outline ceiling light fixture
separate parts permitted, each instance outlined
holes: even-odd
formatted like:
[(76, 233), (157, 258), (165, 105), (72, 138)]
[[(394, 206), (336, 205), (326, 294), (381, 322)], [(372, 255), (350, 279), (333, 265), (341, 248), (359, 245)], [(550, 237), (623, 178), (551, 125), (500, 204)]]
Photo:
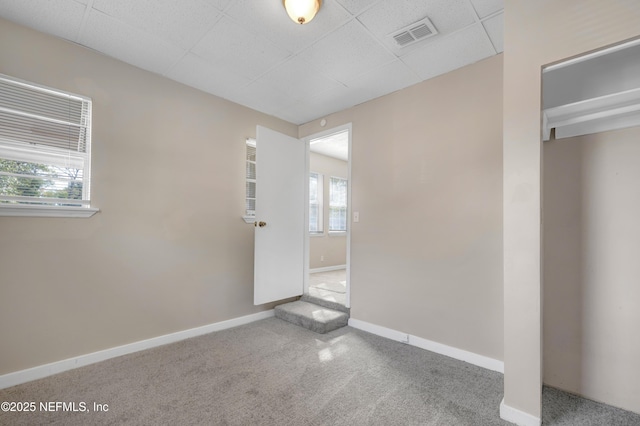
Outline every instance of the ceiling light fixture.
[(305, 24), (311, 21), (319, 10), (321, 6), (322, 0), (283, 0), (283, 4), (290, 18), (295, 22), (301, 24)]

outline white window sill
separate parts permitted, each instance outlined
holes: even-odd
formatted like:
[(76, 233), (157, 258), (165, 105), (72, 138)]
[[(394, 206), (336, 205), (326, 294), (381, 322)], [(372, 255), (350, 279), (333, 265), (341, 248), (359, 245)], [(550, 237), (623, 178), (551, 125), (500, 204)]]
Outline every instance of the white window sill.
[(52, 217), (75, 218), (89, 218), (99, 211), (97, 208), (77, 207), (30, 205), (10, 204), (0, 204), (0, 216), (29, 217)]
[(255, 217), (251, 216), (243, 216), (243, 220), (248, 224), (254, 224), (255, 220), (256, 220)]
[(330, 237), (335, 237), (346, 236), (347, 234), (347, 232), (345, 231), (330, 231), (329, 234)]
[(324, 233), (322, 232), (310, 232), (309, 235), (311, 237), (323, 237), (324, 235)]

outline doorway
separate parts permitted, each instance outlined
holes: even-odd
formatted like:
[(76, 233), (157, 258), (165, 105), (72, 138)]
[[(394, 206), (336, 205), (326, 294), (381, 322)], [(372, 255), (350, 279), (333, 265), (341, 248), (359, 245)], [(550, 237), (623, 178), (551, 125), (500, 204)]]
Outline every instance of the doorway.
[(640, 344), (629, 339), (640, 319), (636, 301), (640, 295), (637, 284), (640, 276), (640, 267), (634, 254), (640, 252), (640, 229), (637, 218), (640, 214), (640, 199), (637, 195), (637, 184), (640, 176), (640, 38), (546, 67), (542, 71), (543, 160), (542, 165), (543, 187), (542, 193), (543, 305), (543, 383), (547, 385), (640, 414), (638, 377), (640, 373), (636, 360), (640, 357)]
[(308, 147), (307, 169), (308, 183), (306, 210), (306, 224), (304, 279), (304, 293), (349, 308), (350, 304), (350, 249), (351, 187), (351, 123), (312, 135), (304, 139)]

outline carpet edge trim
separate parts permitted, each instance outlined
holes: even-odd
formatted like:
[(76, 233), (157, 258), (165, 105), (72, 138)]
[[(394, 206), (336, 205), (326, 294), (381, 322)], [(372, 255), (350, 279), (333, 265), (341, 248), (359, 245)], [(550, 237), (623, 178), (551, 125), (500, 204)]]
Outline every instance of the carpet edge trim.
[(195, 337), (269, 318), (274, 316), (274, 309), (269, 310), (185, 330), (135, 342), (50, 363), (6, 374), (0, 376), (0, 389), (5, 389), (10, 387), (46, 377), (63, 372), (113, 358)]
[(509, 422), (514, 423), (519, 426), (541, 426), (542, 423), (540, 418), (507, 405), (504, 401), (504, 397), (500, 404), (500, 418), (504, 420)]
[(490, 370), (504, 374), (504, 362), (499, 360), (488, 357), (464, 350), (398, 331), (364, 321), (353, 318), (349, 318), (348, 326), (375, 334), (386, 338), (410, 345), (459, 360)]

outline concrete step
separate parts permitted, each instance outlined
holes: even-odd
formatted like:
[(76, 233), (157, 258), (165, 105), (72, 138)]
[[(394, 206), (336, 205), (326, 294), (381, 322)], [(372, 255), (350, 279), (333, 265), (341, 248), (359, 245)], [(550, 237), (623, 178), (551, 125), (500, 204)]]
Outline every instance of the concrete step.
[(323, 306), (323, 307), (350, 314), (350, 308), (346, 308), (343, 304), (335, 301), (328, 297), (323, 294), (316, 291), (314, 293), (313, 289), (310, 289), (310, 292), (303, 295), (300, 300), (318, 305)]
[(338, 311), (301, 300), (280, 305), (275, 307), (275, 315), (276, 317), (308, 329), (315, 332), (322, 334), (329, 332), (347, 325), (349, 316), (347, 313)]

